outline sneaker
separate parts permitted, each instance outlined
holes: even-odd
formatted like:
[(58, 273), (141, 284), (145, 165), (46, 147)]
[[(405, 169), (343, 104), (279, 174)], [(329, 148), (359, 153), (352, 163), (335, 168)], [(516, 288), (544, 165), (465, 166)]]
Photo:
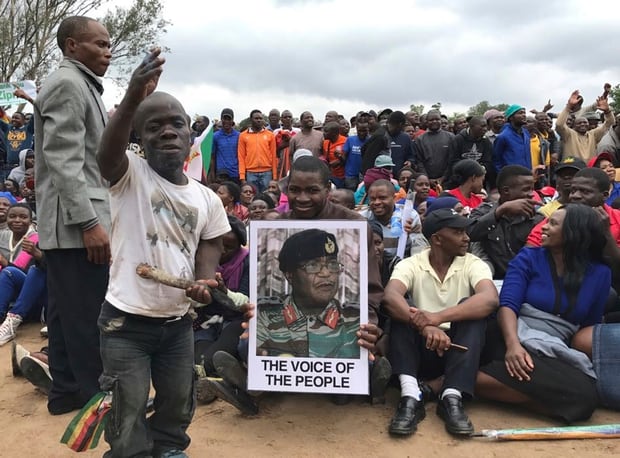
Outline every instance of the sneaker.
[(217, 351), (213, 356), (213, 365), (218, 375), (231, 385), (244, 391), (247, 391), (247, 371), (240, 362), (240, 361), (230, 354), (224, 351)]
[(253, 398), (245, 391), (231, 385), (221, 378), (215, 378), (209, 377), (207, 380), (211, 387), (220, 399), (224, 400), (238, 409), (244, 414), (252, 416), (258, 414), (258, 407)]
[(19, 376), (23, 375), (20, 368), (20, 363), (24, 357), (30, 354), (28, 350), (27, 350), (22, 346), (13, 341), (12, 344), (11, 354), (11, 358), (12, 372), (13, 376)]
[(22, 359), (20, 363), (20, 369), (25, 378), (29, 381), (36, 387), (40, 389), (47, 394), (51, 388), (52, 382), (52, 378), (49, 370), (49, 366), (42, 361), (29, 354)]
[(20, 316), (9, 312), (6, 317), (5, 321), (0, 326), (0, 347), (11, 341), (15, 338), (16, 330), (22, 322), (23, 320)]
[(48, 330), (47, 326), (45, 326), (40, 329), (40, 335), (43, 337), (47, 338), (48, 336)]

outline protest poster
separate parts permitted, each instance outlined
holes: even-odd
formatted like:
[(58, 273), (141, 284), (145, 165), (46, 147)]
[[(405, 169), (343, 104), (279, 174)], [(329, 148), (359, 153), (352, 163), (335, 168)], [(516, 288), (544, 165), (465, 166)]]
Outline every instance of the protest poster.
[(248, 369), (248, 389), (266, 391), (348, 394), (368, 394), (368, 351), (358, 346), (356, 333), (361, 323), (368, 323), (368, 277), (367, 225), (365, 221), (298, 220), (252, 221), (250, 225), (250, 301), (256, 305), (255, 316), (250, 322)]
[(9, 106), (18, 105), (22, 103), (26, 103), (26, 101), (13, 95), (14, 91), (18, 88), (23, 89), (31, 98), (35, 99), (37, 94), (35, 82), (30, 80), (23, 80), (25, 81), (11, 82), (4, 82), (0, 83), (0, 106), (6, 107)]

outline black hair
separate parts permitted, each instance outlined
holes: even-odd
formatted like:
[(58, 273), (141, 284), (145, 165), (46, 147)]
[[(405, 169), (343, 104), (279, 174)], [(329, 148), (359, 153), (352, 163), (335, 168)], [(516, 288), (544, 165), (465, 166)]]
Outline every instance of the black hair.
[(241, 193), (241, 189), (236, 183), (229, 181), (225, 181), (220, 184), (220, 186), (225, 186), (228, 191), (229, 195), (230, 193), (233, 198), (233, 201), (236, 203), (240, 201)]
[(33, 218), (33, 211), (31, 207), (27, 203), (23, 202), (18, 202), (18, 203), (11, 205), (7, 211), (7, 216), (9, 211), (13, 208), (24, 208), (28, 210), (30, 219), (32, 220)]
[(303, 156), (295, 160), (291, 166), (290, 173), (291, 178), (294, 172), (318, 173), (320, 175), (321, 183), (325, 186), (329, 186), (329, 180), (330, 172), (328, 167), (324, 162), (317, 158), (312, 156)]
[(249, 118), (251, 119), (255, 113), (260, 113), (262, 116), (262, 114), (261, 110), (257, 109), (253, 109), (250, 113), (250, 114)]
[(607, 174), (601, 168), (595, 168), (589, 167), (578, 171), (574, 176), (574, 178), (585, 178), (594, 180), (596, 184), (597, 189), (601, 192), (605, 192), (609, 190), (610, 184), (610, 180)]
[(463, 185), (466, 182), (472, 177), (477, 177), (484, 176), (486, 172), (485, 168), (476, 161), (471, 159), (463, 159), (456, 163), (453, 167), (453, 181), (459, 186)]
[(508, 182), (513, 178), (520, 176), (532, 176), (532, 172), (530, 169), (520, 165), (507, 165), (502, 168), (499, 172), (496, 180), (496, 184), (499, 191), (502, 187), (509, 186)]
[(231, 230), (236, 237), (240, 245), (243, 246), (247, 244), (247, 232), (245, 226), (241, 220), (236, 217), (232, 215), (228, 215), (228, 221), (231, 227)]
[(352, 190), (345, 188), (339, 188), (333, 191), (332, 192), (332, 193), (337, 191), (338, 192), (343, 193), (342, 205), (346, 207), (346, 208), (353, 209), (355, 208), (355, 200), (354, 193)]
[(367, 190), (369, 193), (371, 189), (377, 187), (382, 186), (386, 187), (393, 192), (395, 192), (395, 187), (393, 183), (389, 180), (383, 179), (380, 179), (376, 180), (371, 184)]
[(93, 19), (85, 16), (71, 16), (64, 19), (59, 25), (57, 33), (57, 44), (64, 55), (66, 44), (66, 40), (69, 38), (76, 38), (78, 35), (86, 32), (89, 22), (97, 22)]
[(381, 239), (382, 241), (384, 238), (382, 225), (377, 221), (375, 220), (369, 220), (368, 223), (373, 233), (378, 235)]
[(10, 181), (13, 185), (15, 189), (15, 192), (12, 194), (15, 196), (21, 196), (20, 187), (19, 183), (14, 179), (12, 178), (8, 178), (8, 177), (3, 181)]
[(407, 121), (406, 120), (405, 114), (401, 111), (393, 111), (389, 116), (387, 122), (390, 124), (398, 125), (399, 124), (403, 124)]
[(258, 200), (264, 201), (269, 209), (273, 209), (275, 208), (275, 204), (273, 200), (269, 195), (264, 192), (259, 194), (254, 197), (253, 201)]
[(412, 173), (412, 177), (411, 177), (413, 180), (413, 176), (417, 173), (410, 167), (407, 166), (403, 167), (399, 170), (397, 175), (397, 179), (400, 179), (402, 172), (407, 171), (408, 171)]
[(488, 124), (487, 123), (486, 119), (482, 116), (472, 116), (467, 120), (468, 124), (470, 127), (474, 125), (486, 126)]
[(24, 118), (25, 120), (25, 115), (24, 113), (19, 111), (16, 111), (12, 114), (14, 115), (16, 114), (21, 116), (23, 120)]
[(605, 231), (595, 210), (587, 205), (579, 203), (571, 203), (562, 207), (566, 212), (562, 227), (564, 271), (565, 271), (563, 284), (567, 292), (568, 297), (575, 300), (580, 289), (587, 267), (593, 262), (603, 262), (603, 253), (606, 243)]

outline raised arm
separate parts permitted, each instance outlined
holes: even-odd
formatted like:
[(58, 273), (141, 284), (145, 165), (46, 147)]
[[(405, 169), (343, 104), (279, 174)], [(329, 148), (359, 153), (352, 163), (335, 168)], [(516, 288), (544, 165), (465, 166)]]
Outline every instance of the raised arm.
[(155, 90), (159, 77), (163, 70), (164, 57), (159, 57), (161, 48), (155, 48), (142, 62), (133, 73), (126, 93), (114, 114), (104, 129), (97, 154), (97, 160), (102, 176), (113, 184), (124, 175), (128, 167), (128, 160), (125, 153), (136, 111), (140, 103)]

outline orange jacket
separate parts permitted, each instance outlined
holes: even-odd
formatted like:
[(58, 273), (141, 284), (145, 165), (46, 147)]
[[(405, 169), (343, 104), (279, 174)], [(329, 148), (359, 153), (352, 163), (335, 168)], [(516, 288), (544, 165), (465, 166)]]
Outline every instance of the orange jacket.
[(277, 167), (276, 144), (275, 138), (272, 132), (264, 129), (259, 132), (254, 132), (249, 129), (239, 135), (238, 148), (239, 175), (241, 180), (246, 180), (246, 171), (253, 172), (265, 172), (271, 170), (274, 178), (277, 176)]
[[(329, 166), (331, 174), (333, 177), (345, 179), (345, 170), (344, 166), (345, 160), (345, 154), (343, 150), (343, 147), (346, 141), (347, 137), (340, 135), (334, 143), (328, 140), (323, 140), (323, 156)], [(333, 161), (338, 161), (340, 158), (340, 163), (337, 165), (330, 165)]]

